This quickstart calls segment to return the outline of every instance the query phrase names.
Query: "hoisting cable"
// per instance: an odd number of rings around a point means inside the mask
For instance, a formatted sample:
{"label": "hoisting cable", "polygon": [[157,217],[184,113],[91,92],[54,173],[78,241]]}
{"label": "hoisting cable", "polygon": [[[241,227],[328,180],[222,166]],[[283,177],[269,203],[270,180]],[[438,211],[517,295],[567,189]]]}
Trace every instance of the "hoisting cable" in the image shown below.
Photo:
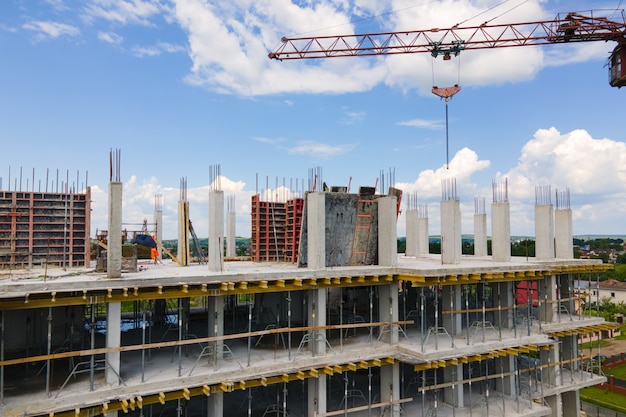
{"label": "hoisting cable", "polygon": [[[461,90],[460,83],[460,59],[459,62],[457,84],[451,87],[439,87],[435,85],[434,74],[434,59],[433,62],[432,68],[433,82],[432,93],[440,97],[445,99],[446,129],[446,169],[449,169],[449,120],[448,107],[449,99]],[[444,60],[451,60],[451,53],[458,56],[462,47],[462,42],[460,42],[451,48],[444,50],[440,49],[437,45],[433,45],[433,50],[430,54],[435,58],[440,54],[444,55]]]}

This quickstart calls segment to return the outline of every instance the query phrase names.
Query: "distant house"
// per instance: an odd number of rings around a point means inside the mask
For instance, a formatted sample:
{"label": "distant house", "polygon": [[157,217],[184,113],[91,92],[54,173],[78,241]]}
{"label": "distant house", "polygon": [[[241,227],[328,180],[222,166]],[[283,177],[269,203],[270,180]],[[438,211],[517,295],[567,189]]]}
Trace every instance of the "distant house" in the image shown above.
{"label": "distant house", "polygon": [[591,288],[591,293],[592,301],[598,295],[600,300],[607,298],[616,303],[622,302],[626,303],[626,282],[623,282],[612,279],[607,280],[599,282],[597,290],[598,290],[600,294],[596,294],[596,288]]}

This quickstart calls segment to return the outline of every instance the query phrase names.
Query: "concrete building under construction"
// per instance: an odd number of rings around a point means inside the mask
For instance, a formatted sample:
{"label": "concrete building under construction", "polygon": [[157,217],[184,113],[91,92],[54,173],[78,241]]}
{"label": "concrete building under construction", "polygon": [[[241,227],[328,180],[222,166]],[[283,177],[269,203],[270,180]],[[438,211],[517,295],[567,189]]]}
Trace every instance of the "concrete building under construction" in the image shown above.
{"label": "concrete building under construction", "polygon": [[[299,248],[307,263],[267,254],[269,262],[224,262],[224,194],[217,188],[209,190],[209,265],[148,264],[141,271],[121,274],[121,241],[108,240],[106,274],[84,268],[71,274],[51,271],[47,280],[15,270],[0,279],[0,414],[4,416],[260,416],[536,416],[579,416],[579,389],[605,380],[594,372],[597,352],[579,351],[578,342],[580,335],[598,334],[614,325],[576,308],[573,280],[595,280],[604,267],[599,261],[573,259],[570,200],[554,209],[544,188],[539,190],[536,207],[536,257],[519,259],[510,255],[509,200],[501,184],[494,185],[491,219],[493,254],[461,255],[460,204],[453,181],[442,183],[441,219],[442,254],[429,254],[423,241],[428,238],[427,208],[410,204],[407,214],[407,254],[397,254],[398,195],[361,194],[313,190],[304,194]],[[121,182],[112,175],[109,191],[109,236],[121,233]],[[485,208],[478,203],[475,215],[475,246],[482,248],[487,237]],[[375,234],[374,245],[367,245],[367,253],[375,262],[352,262],[363,252],[354,241],[371,241]],[[516,304],[518,287],[537,292],[525,305]],[[350,219],[349,233],[339,227]],[[340,236],[351,236],[339,245]]]}

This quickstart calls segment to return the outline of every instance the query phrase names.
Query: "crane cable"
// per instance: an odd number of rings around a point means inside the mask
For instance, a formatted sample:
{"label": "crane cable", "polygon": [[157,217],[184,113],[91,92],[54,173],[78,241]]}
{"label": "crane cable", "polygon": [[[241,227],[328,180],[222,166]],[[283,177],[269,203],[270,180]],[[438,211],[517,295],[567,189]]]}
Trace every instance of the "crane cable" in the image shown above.
{"label": "crane cable", "polygon": [[449,99],[454,95],[461,89],[460,84],[460,76],[461,70],[460,53],[459,55],[458,66],[457,83],[453,87],[449,87],[441,88],[437,87],[435,83],[435,73],[434,66],[435,56],[431,61],[431,66],[433,85],[432,92],[436,95],[440,97],[445,99],[445,124],[446,136],[445,140],[446,146],[446,169],[449,169],[449,124],[448,107]]}

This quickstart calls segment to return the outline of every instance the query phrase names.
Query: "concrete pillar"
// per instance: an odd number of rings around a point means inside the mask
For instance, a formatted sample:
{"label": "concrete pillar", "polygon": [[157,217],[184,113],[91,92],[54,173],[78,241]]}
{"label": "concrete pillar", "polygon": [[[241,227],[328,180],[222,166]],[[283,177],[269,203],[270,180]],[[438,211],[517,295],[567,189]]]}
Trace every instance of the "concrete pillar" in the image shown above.
{"label": "concrete pillar", "polygon": [[443,325],[450,335],[463,335],[462,324],[463,314],[451,314],[450,311],[460,310],[465,308],[464,304],[462,304],[462,285],[447,285],[442,287],[442,319]]}
{"label": "concrete pillar", "polygon": [[[387,285],[378,286],[379,302],[379,320],[382,322],[391,322],[398,321],[398,288],[397,284],[392,283]],[[393,325],[389,326],[384,326],[379,329],[382,333],[381,341],[395,345],[398,343],[398,325]]]}
{"label": "concrete pillar", "polygon": [[488,256],[487,237],[487,215],[483,213],[484,214],[474,214],[474,256]]}
{"label": "concrete pillar", "polygon": [[492,213],[492,259],[496,262],[510,262],[511,258],[511,245],[510,222],[510,207],[509,202],[494,202],[491,207]]}
{"label": "concrete pillar", "polygon": [[[381,367],[380,372],[380,394],[381,402],[389,402],[401,400],[400,383],[400,378],[399,363],[395,362],[394,364]],[[384,415],[390,417],[401,417],[401,404],[394,404],[386,407],[382,410],[388,410],[391,412],[385,412]]]}
{"label": "concrete pillar", "polygon": [[542,366],[547,366],[541,370],[541,381],[543,381],[544,387],[549,386],[553,387],[562,385],[562,377],[559,366],[554,365],[559,362],[559,354],[560,346],[556,344],[553,345],[554,349],[540,351],[540,357]]}
{"label": "concrete pillar", "polygon": [[[444,401],[449,405],[456,408],[463,407],[464,403],[464,399],[463,384],[455,384],[454,389],[450,386],[444,388]],[[448,383],[455,381],[463,380],[463,364],[455,365],[444,367],[444,380]]]}
{"label": "concrete pillar", "polygon": [[212,393],[207,399],[208,411],[207,415],[213,417],[224,417],[224,394],[222,391],[217,393]]}
{"label": "concrete pillar", "polygon": [[325,374],[321,374],[316,378],[308,378],[308,411],[307,413],[308,417],[313,417],[327,413],[327,379]]}
{"label": "concrete pillar", "polygon": [[422,217],[417,219],[417,255],[424,255],[429,253],[429,236],[428,217]]}
{"label": "concrete pillar", "polygon": [[441,258],[443,264],[455,264],[460,263],[461,257],[461,223],[460,200],[445,200],[441,202]]}
{"label": "concrete pillar", "polygon": [[[324,288],[308,290],[309,300],[307,304],[308,312],[308,326],[326,326],[326,289]],[[326,331],[323,329],[311,331],[310,335],[311,339],[309,345],[311,351],[313,355],[324,354],[326,353]]]}
{"label": "concrete pillar", "polygon": [[566,416],[563,412],[562,398],[560,394],[556,394],[554,395],[546,396],[545,399],[546,402],[551,409],[550,417],[559,417]]}
{"label": "concrete pillar", "polygon": [[228,212],[227,219],[227,241],[226,256],[231,258],[236,256],[236,227],[235,229],[236,221],[236,212]]}
{"label": "concrete pillar", "polygon": [[397,199],[394,195],[389,197],[382,197],[377,199],[378,205],[378,265],[383,266],[395,267],[397,264],[397,222],[396,218],[397,204]]}
{"label": "concrete pillar", "polygon": [[[163,242],[163,212],[160,204],[157,209],[156,207],[154,213],[155,232],[155,236],[158,242]],[[163,258],[162,250],[159,250],[159,254],[158,258],[161,259]]]}
{"label": "concrete pillar", "polygon": [[496,328],[500,327],[513,329],[514,323],[513,310],[509,309],[514,303],[513,294],[513,282],[498,282],[491,285],[494,297],[494,307],[496,308],[501,307],[501,309],[494,311],[494,321],[493,323]]}
{"label": "concrete pillar", "polygon": [[[571,336],[565,336],[561,338],[561,342],[562,355],[564,361],[578,358],[578,342],[576,334]],[[571,372],[578,371],[580,363],[576,360],[574,360],[569,367]]]}
{"label": "concrete pillar", "polygon": [[179,208],[178,215],[178,246],[177,257],[181,265],[185,266],[189,265],[189,253],[190,249],[189,244],[189,202],[185,200],[180,200],[178,207]]}
{"label": "concrete pillar", "polygon": [[554,259],[555,254],[554,249],[554,226],[553,205],[551,204],[535,205],[535,257],[539,260],[545,260]]}
{"label": "concrete pillar", "polygon": [[[209,336],[224,336],[224,312],[225,296],[210,296],[208,299],[208,332]],[[215,342],[216,360],[221,360],[223,356],[223,350],[224,340],[219,340]]]}
{"label": "concrete pillar", "polygon": [[573,259],[573,240],[572,217],[572,213],[571,209],[560,209],[555,211],[555,250],[556,258],[563,259]]}
{"label": "concrete pillar", "polygon": [[556,302],[557,298],[557,277],[553,275],[545,275],[541,281],[537,281],[538,291],[538,298],[542,304],[539,310],[539,316],[542,321],[551,322],[558,320],[557,310],[558,306]]}
{"label": "concrete pillar", "polygon": [[108,221],[107,261],[107,278],[121,278],[122,258],[122,182],[109,182],[108,195],[108,210],[109,214]]}
{"label": "concrete pillar", "polygon": [[[107,348],[119,348],[121,345],[121,302],[114,302],[112,303],[107,303],[107,320],[106,343]],[[108,385],[119,385],[119,381],[121,358],[121,352],[118,351],[106,353],[106,360],[107,364],[105,372],[105,378]]]}
{"label": "concrete pillar", "polygon": [[561,393],[562,401],[562,412],[564,417],[580,417],[580,413],[581,407],[579,390],[572,391],[568,391]]}
{"label": "concrete pillar", "polygon": [[307,234],[308,238],[307,245],[307,261],[309,269],[322,269],[326,267],[325,244],[325,209],[326,193],[320,192],[311,192],[306,194],[307,214]]}
{"label": "concrete pillar", "polygon": [[209,226],[208,249],[208,260],[209,270],[214,272],[223,271],[224,243],[224,192],[220,190],[213,190],[209,192]]}
{"label": "concrete pillar", "polygon": [[504,378],[496,378],[496,391],[507,396],[513,396],[517,393],[514,371],[515,373],[515,366],[516,356],[511,355],[509,356],[501,357],[495,359],[495,374],[505,374]]}
{"label": "concrete pillar", "polygon": [[417,239],[418,233],[417,226],[418,214],[417,210],[409,210],[405,212],[406,218],[406,244],[405,255],[413,257],[418,255],[417,248]]}

